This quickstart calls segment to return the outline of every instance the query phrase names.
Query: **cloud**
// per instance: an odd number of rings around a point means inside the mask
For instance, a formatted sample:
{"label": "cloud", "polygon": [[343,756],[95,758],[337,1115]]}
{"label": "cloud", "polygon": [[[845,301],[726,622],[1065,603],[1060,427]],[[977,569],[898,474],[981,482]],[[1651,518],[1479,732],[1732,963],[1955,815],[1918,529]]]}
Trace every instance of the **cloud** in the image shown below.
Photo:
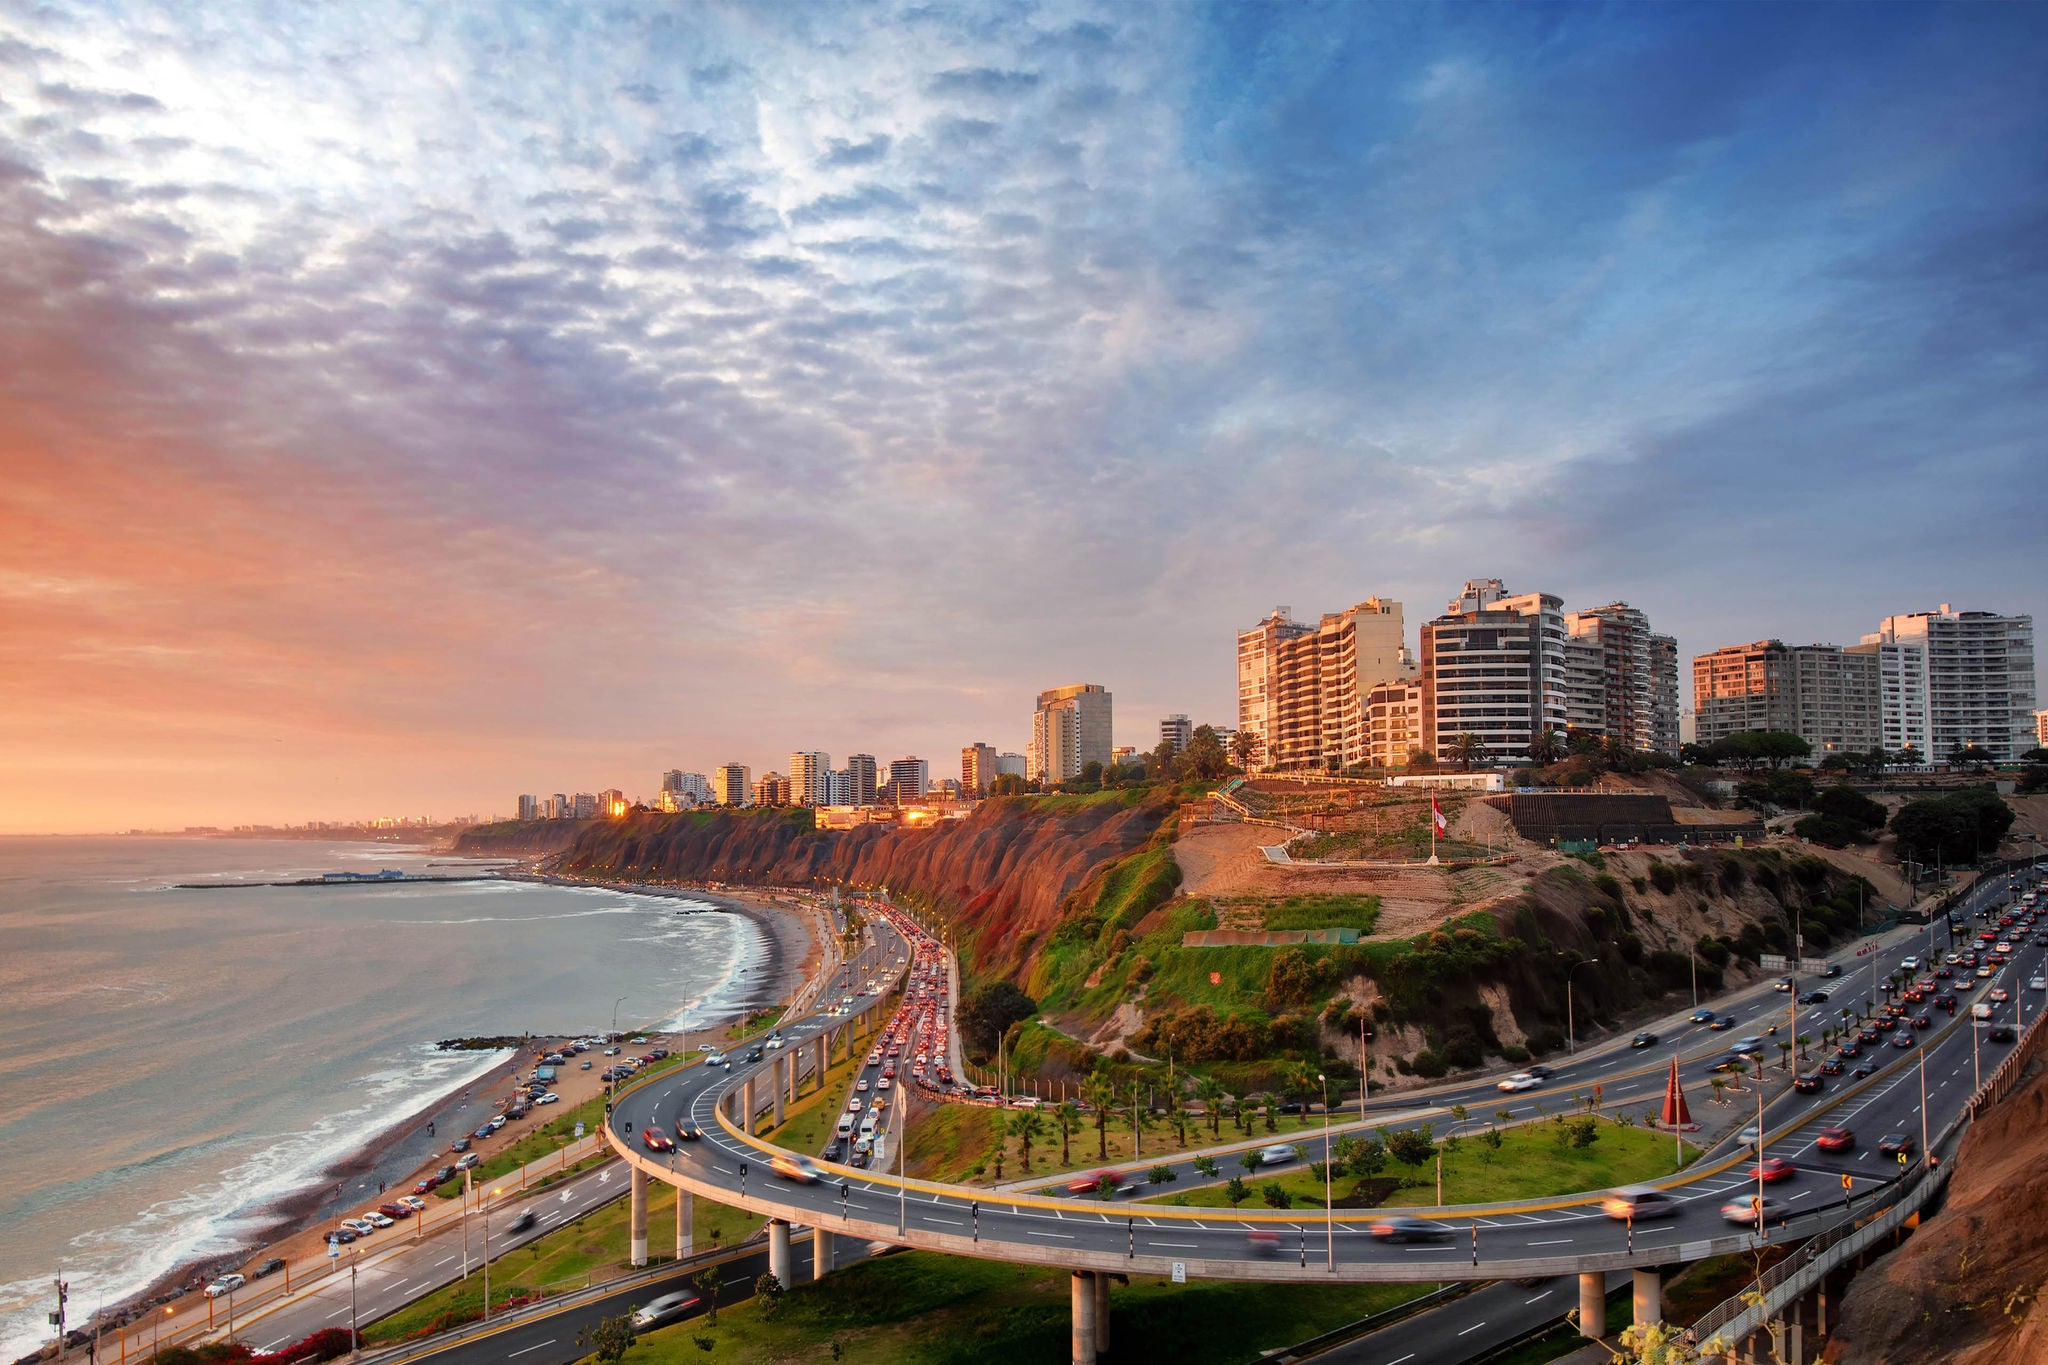
{"label": "cloud", "polygon": [[853,142],[840,138],[828,138],[826,154],[819,159],[819,165],[829,167],[870,166],[885,160],[892,143],[891,137],[885,134],[878,134],[858,142]]}
{"label": "cloud", "polygon": [[1000,98],[1025,94],[1037,88],[1042,77],[1036,72],[978,67],[974,68],[957,68],[936,74],[927,81],[925,88],[928,93],[937,96],[969,95]]}

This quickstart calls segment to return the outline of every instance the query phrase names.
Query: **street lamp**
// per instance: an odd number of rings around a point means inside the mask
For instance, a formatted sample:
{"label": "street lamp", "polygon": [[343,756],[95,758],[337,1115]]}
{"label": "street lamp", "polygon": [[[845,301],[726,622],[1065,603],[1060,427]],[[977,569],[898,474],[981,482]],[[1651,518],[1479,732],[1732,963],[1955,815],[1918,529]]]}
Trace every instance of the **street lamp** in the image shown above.
{"label": "street lamp", "polygon": [[618,1012],[618,1006],[624,1002],[628,997],[620,997],[614,1003],[614,1007],[612,1019],[612,1032],[617,1034],[618,1030],[617,1014]]}
{"label": "street lamp", "polygon": [[1573,1003],[1573,991],[1572,974],[1577,968],[1596,964],[1600,961],[1597,957],[1573,963],[1567,968],[1568,1018],[1568,1052],[1575,1053],[1575,1025]]}
{"label": "street lamp", "polygon": [[1334,1274],[1334,1241],[1333,1178],[1330,1127],[1330,1116],[1327,1077],[1322,1073],[1317,1073],[1317,1080],[1322,1085],[1325,1140],[1326,1233],[1329,1271]]}

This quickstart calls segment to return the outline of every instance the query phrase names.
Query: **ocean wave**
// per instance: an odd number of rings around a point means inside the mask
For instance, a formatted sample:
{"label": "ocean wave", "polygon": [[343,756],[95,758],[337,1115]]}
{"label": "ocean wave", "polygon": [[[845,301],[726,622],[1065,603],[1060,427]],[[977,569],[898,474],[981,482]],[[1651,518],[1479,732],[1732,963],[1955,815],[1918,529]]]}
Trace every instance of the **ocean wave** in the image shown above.
{"label": "ocean wave", "polygon": [[644,912],[635,907],[620,906],[600,909],[570,911],[522,916],[476,916],[435,919],[385,919],[382,923],[428,926],[459,926],[490,923],[531,923],[611,915],[636,915]]}
{"label": "ocean wave", "polygon": [[[450,1092],[473,1084],[504,1060],[504,1051],[448,1053],[420,1043],[406,1060],[370,1073],[359,1082],[363,1102],[328,1115],[299,1131],[261,1135],[233,1144],[247,1153],[181,1195],[156,1202],[119,1226],[85,1231],[71,1239],[65,1269],[81,1319],[85,1303],[116,1303],[140,1291],[178,1265],[196,1258],[238,1250],[269,1221],[278,1202],[323,1183],[328,1167],[408,1120]],[[0,1358],[11,1359],[48,1339],[39,1306],[43,1280],[0,1285]],[[131,1169],[169,1160],[178,1153],[161,1153],[117,1169]],[[199,1146],[224,1146],[217,1140]]]}

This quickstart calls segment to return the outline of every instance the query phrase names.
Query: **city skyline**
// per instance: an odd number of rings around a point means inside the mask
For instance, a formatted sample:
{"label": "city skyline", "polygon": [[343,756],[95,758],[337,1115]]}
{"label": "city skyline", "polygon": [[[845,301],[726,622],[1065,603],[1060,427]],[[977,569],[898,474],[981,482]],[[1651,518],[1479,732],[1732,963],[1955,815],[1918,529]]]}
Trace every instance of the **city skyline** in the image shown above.
{"label": "city skyline", "polygon": [[237,10],[145,5],[111,15],[54,9],[14,14],[0,43],[0,369],[0,833],[292,822],[390,810],[497,810],[536,773],[583,791],[668,768],[782,770],[794,746],[923,757],[946,773],[964,743],[1022,752],[1034,695],[1085,678],[1116,695],[1118,743],[1150,748],[1163,715],[1229,725],[1236,705],[1225,641],[1284,602],[1310,612],[1370,595],[1431,606],[1476,575],[1588,605],[1626,599],[1677,640],[1680,660],[1754,639],[1851,644],[1887,615],[1958,607],[2041,617],[2040,527],[2024,509],[2048,402],[2043,385],[2048,23],[2036,7],[1773,8],[1236,10],[1125,6],[816,12],[707,7],[686,27],[646,14],[445,21],[400,7],[240,22]]}

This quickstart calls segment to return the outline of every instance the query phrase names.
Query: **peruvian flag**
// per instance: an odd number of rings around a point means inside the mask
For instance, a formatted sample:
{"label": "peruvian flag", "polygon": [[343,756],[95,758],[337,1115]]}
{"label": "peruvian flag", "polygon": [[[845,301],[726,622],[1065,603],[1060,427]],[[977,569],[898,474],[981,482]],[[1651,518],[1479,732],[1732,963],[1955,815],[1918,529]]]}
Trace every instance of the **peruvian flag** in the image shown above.
{"label": "peruvian flag", "polygon": [[1432,813],[1436,835],[1443,838],[1447,833],[1448,823],[1445,815],[1440,806],[1436,797],[1432,794]]}

